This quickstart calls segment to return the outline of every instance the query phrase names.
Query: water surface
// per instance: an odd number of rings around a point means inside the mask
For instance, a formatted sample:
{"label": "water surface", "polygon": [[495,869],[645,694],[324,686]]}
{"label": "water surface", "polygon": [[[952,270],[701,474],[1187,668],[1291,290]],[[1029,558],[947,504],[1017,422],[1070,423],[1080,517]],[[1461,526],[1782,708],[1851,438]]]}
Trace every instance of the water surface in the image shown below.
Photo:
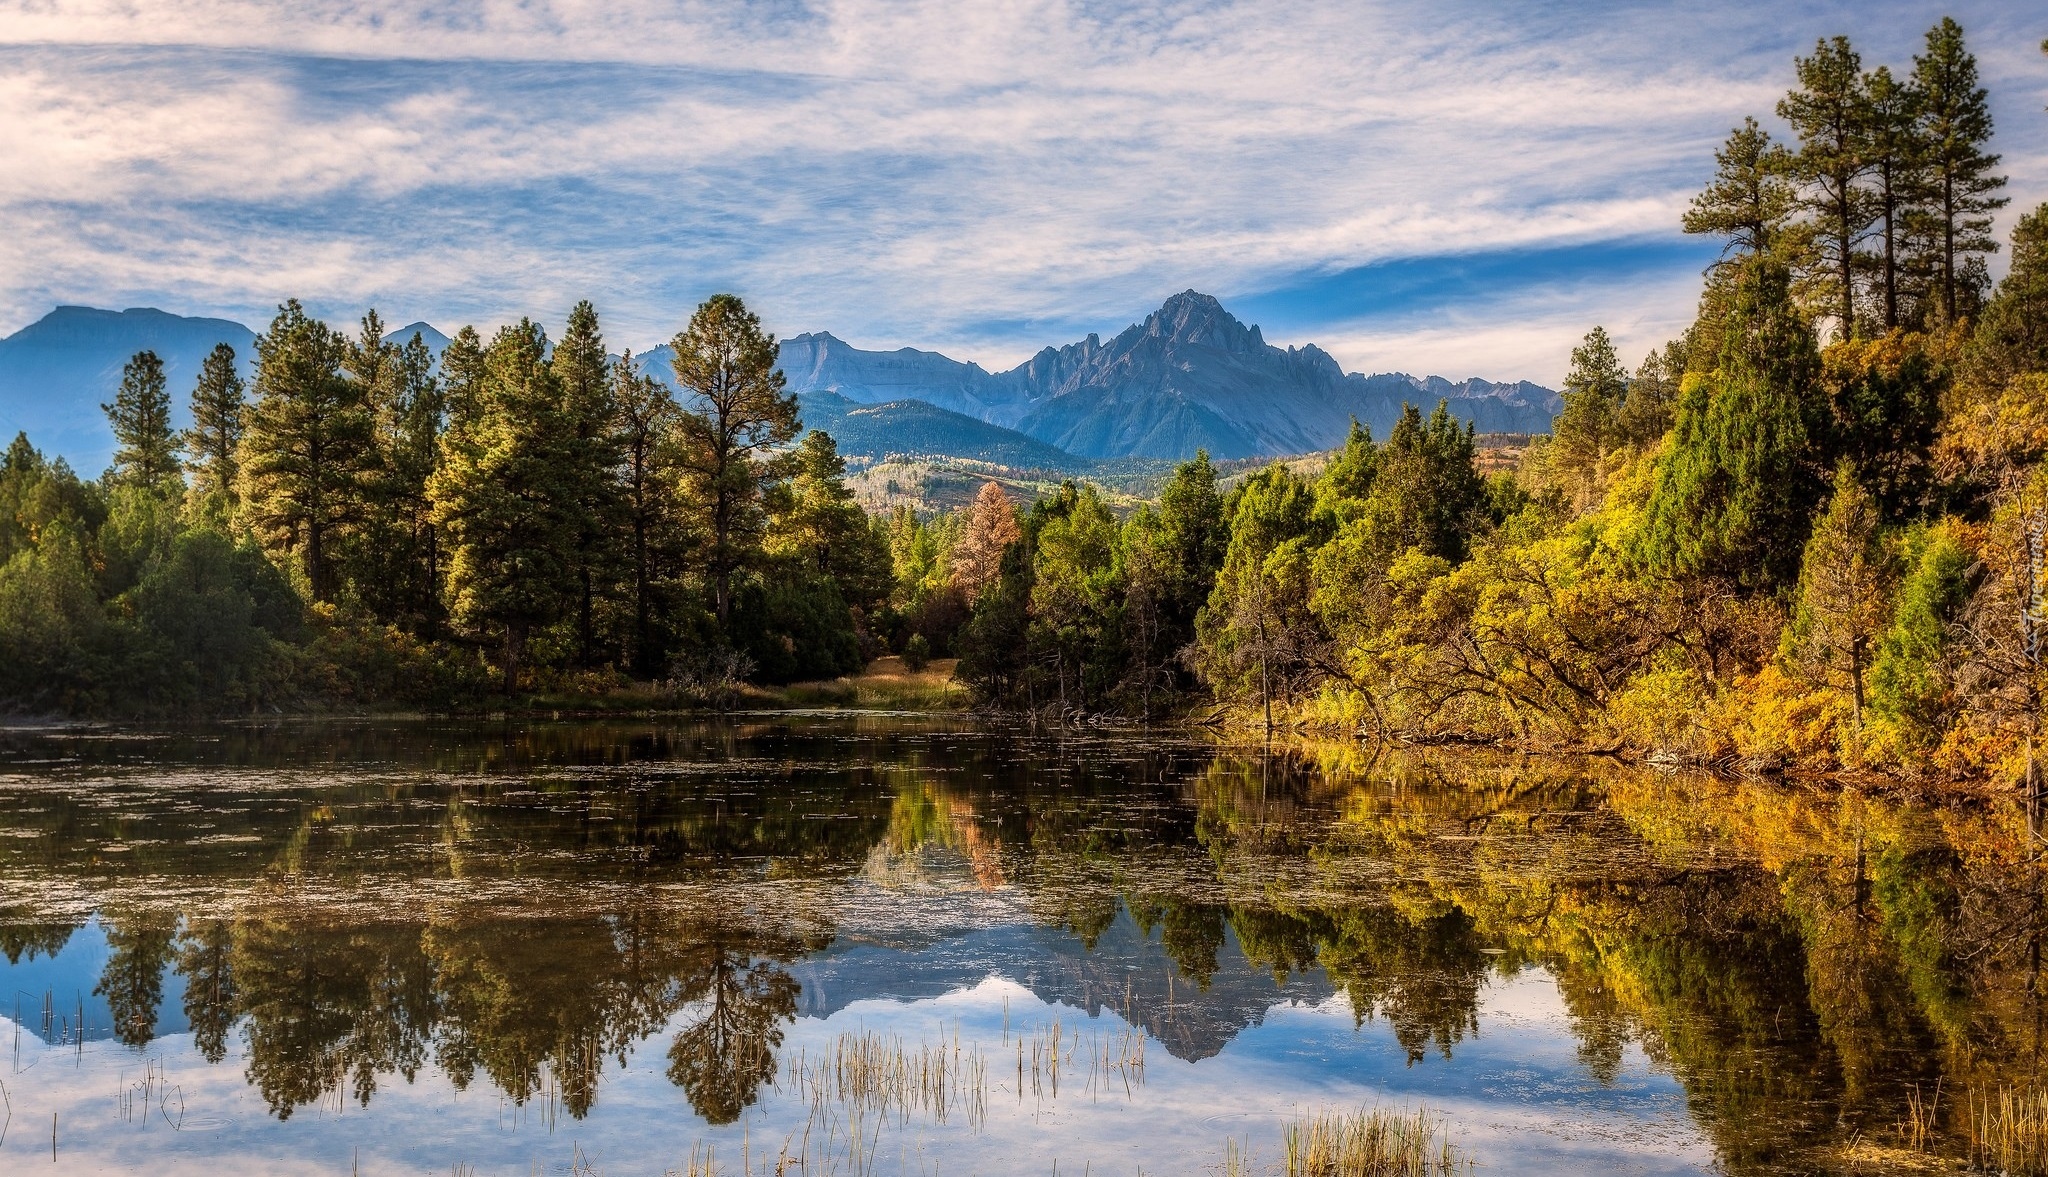
{"label": "water surface", "polygon": [[[883,1173],[1178,1173],[1220,1171],[1227,1140],[1264,1168],[1280,1160],[1285,1125],[1318,1110],[1431,1108],[1484,1172],[1803,1173],[1858,1164],[1892,1136],[1915,1085],[2031,1078],[2033,990],[2011,971],[2035,925],[1986,922],[2039,908],[1995,862],[2000,826],[1906,807],[1818,806],[1777,791],[1556,762],[1252,752],[1139,733],[1072,736],[892,717],[762,716],[725,722],[280,724],[151,735],[15,734],[0,747],[1,1171],[153,1174],[679,1172],[714,1149],[721,1171]],[[917,1072],[893,1097],[849,1090],[844,1059],[863,1052]]]}

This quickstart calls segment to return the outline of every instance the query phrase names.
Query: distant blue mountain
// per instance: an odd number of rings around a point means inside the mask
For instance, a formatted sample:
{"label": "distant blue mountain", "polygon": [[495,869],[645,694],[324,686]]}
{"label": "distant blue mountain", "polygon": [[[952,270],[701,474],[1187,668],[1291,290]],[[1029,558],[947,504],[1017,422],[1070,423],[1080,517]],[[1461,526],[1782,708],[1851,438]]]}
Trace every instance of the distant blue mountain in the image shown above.
{"label": "distant blue mountain", "polygon": [[114,445],[100,404],[112,399],[126,362],[140,350],[154,350],[164,362],[168,383],[173,392],[174,422],[187,424],[187,395],[203,359],[221,341],[231,344],[245,365],[252,365],[254,333],[230,320],[183,317],[148,307],[117,311],[62,305],[37,322],[0,341],[0,426],[8,435],[24,430],[45,453],[63,455],[88,477],[99,473],[110,459]]}
{"label": "distant blue mountain", "polygon": [[[1545,433],[1560,403],[1557,393],[1532,383],[1344,373],[1332,356],[1312,345],[1276,348],[1206,295],[1187,290],[1105,343],[1099,336],[1041,351],[1018,367],[998,373],[930,351],[863,351],[826,332],[794,335],[781,342],[780,365],[814,425],[831,431],[849,457],[951,456],[1037,469],[1084,470],[1095,460],[1132,457],[1179,459],[1203,447],[1218,459],[1306,453],[1338,446],[1354,417],[1383,439],[1407,401],[1427,411],[1440,400],[1482,431]],[[44,451],[65,456],[87,475],[99,472],[113,449],[100,404],[111,398],[127,359],[146,347],[164,358],[179,424],[201,359],[220,341],[233,345],[246,366],[253,360],[252,330],[229,320],[179,317],[156,309],[107,310],[63,306],[0,342],[0,430],[25,430]],[[402,343],[417,331],[438,354],[450,337],[423,321],[393,329],[387,337]],[[636,356],[648,373],[671,382],[670,349],[664,344]]]}
{"label": "distant blue mountain", "polygon": [[1211,296],[1189,291],[1173,296],[1159,310],[1105,343],[1096,334],[1060,348],[1047,347],[1014,369],[995,374],[937,353],[913,350],[863,351],[827,333],[797,335],[781,342],[781,366],[794,391],[828,391],[857,402],[921,401],[1017,431],[1082,458],[1184,458],[1203,448],[1219,459],[1314,452],[1340,445],[1354,418],[1384,439],[1407,402],[1427,411],[1446,400],[1453,414],[1487,432],[1547,432],[1560,403],[1556,392],[1527,381],[1502,384],[1474,378],[1456,382],[1435,376],[1345,374],[1332,356],[1313,345],[1284,349],[1266,343],[1257,327],[1240,323]]}

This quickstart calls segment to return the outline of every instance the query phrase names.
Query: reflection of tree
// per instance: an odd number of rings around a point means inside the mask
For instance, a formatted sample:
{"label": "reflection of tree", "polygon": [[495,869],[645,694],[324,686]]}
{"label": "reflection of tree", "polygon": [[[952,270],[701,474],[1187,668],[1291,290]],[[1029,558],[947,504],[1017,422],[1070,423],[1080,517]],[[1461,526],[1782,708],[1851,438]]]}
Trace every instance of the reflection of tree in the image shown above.
{"label": "reflection of tree", "polygon": [[157,911],[102,915],[109,953],[94,993],[107,999],[117,1040],[126,1045],[140,1047],[153,1040],[162,992],[163,969],[170,958],[177,927],[177,917]]}
{"label": "reflection of tree", "polygon": [[707,946],[701,970],[684,982],[685,1000],[702,1005],[695,1021],[679,1033],[669,1051],[671,1081],[683,1088],[694,1109],[711,1125],[732,1124],[756,1098],[759,1087],[775,1073],[775,1050],[782,1044],[783,1024],[793,1019],[801,986],[788,972],[768,961],[749,962],[744,953],[716,945]]}
{"label": "reflection of tree", "polygon": [[524,1103],[542,1089],[544,1068],[558,1083],[564,1109],[579,1119],[592,1109],[606,1057],[624,1058],[633,1043],[654,1032],[681,1003],[675,975],[688,948],[662,921],[633,909],[615,917],[528,918],[484,924],[455,918],[432,926],[425,939],[443,998],[437,1060],[459,1087],[466,1087],[479,1068],[517,1103]]}
{"label": "reflection of tree", "polygon": [[218,1063],[225,1057],[227,1035],[233,1024],[236,1010],[232,963],[232,925],[223,919],[189,921],[178,939],[176,969],[185,979],[184,1010],[194,1035],[195,1046],[210,1063]]}
{"label": "reflection of tree", "polygon": [[375,1091],[379,1072],[397,1072],[410,1083],[426,1060],[426,1046],[437,1018],[438,997],[429,961],[419,949],[420,927],[401,923],[349,924],[295,914],[246,920],[239,923],[231,962],[238,998],[250,1017],[248,1074],[280,1120],[346,1082],[358,1102],[366,1106]]}
{"label": "reflection of tree", "polygon": [[24,911],[0,908],[0,953],[5,955],[10,965],[18,964],[24,959],[32,961],[39,955],[53,956],[62,949],[80,925],[75,922],[38,919]]}
{"label": "reflection of tree", "polygon": [[1172,895],[1144,895],[1130,898],[1128,905],[1135,920],[1148,935],[1156,928],[1161,928],[1162,947],[1184,976],[1196,983],[1200,989],[1206,991],[1218,968],[1218,953],[1225,942],[1225,908],[1220,905],[1197,903]]}

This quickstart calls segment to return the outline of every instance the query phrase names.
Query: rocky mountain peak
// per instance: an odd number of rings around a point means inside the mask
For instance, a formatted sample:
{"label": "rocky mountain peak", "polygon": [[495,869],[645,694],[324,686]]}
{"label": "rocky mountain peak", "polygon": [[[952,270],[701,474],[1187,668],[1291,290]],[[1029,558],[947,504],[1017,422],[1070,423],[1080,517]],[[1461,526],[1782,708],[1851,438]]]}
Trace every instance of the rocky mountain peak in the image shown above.
{"label": "rocky mountain peak", "polygon": [[1198,345],[1232,353],[1243,353],[1261,350],[1266,346],[1258,328],[1248,327],[1229,313],[1215,297],[1191,289],[1171,296],[1158,310],[1149,315],[1142,326],[1144,335],[1166,339],[1167,345]]}

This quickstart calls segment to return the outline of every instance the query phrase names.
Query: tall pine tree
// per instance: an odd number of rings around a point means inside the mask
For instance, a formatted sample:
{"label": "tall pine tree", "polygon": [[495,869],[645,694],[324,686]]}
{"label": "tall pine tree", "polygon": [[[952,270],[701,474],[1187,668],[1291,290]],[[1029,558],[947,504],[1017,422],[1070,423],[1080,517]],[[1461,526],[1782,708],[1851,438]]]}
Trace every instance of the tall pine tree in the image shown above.
{"label": "tall pine tree", "polygon": [[231,510],[239,500],[239,449],[244,430],[246,395],[233,346],[220,342],[205,358],[190,401],[194,425],[184,434],[189,466],[195,476],[195,488],[204,499],[216,501]]}
{"label": "tall pine tree", "polygon": [[180,468],[177,436],[170,424],[170,402],[162,360],[151,350],[137,352],[124,367],[123,376],[113,402],[100,406],[109,419],[117,445],[113,463],[114,480],[124,484],[160,490],[177,476]]}
{"label": "tall pine tree", "polygon": [[1858,55],[1845,37],[1820,41],[1812,57],[1795,59],[1799,86],[1778,103],[1777,113],[1793,127],[1800,141],[1794,169],[1803,186],[1802,204],[1815,216],[1813,280],[1822,293],[1822,302],[1838,320],[1842,339],[1856,335],[1855,274],[1857,248],[1871,225],[1870,199],[1862,184],[1868,168],[1864,135],[1868,105]]}
{"label": "tall pine tree", "polygon": [[720,629],[730,636],[734,577],[758,551],[765,522],[763,489],[780,475],[772,453],[792,440],[800,430],[796,398],[786,392],[783,374],[776,368],[777,343],[737,296],[722,293],[707,300],[673,341],[675,375],[686,397],[680,422],[679,461],[690,506],[699,516],[706,531],[702,559]]}
{"label": "tall pine tree", "polygon": [[1990,234],[1992,213],[2009,202],[1995,193],[2006,185],[2006,178],[1992,173],[2001,158],[1984,150],[1993,132],[1986,91],[1979,86],[1975,57],[1965,49],[1962,27],[1946,16],[1926,34],[1926,53],[1914,58],[1914,85],[1920,98],[1918,109],[1926,183],[1924,247],[1933,276],[1935,297],[1943,320],[1950,323],[1974,311],[1986,281],[1982,258],[1999,247]]}
{"label": "tall pine tree", "polygon": [[597,610],[600,596],[610,586],[614,563],[618,499],[617,479],[620,456],[614,445],[611,362],[605,350],[597,315],[590,301],[581,301],[572,309],[564,335],[553,351],[551,369],[562,391],[564,424],[569,431],[564,480],[570,491],[577,518],[573,565],[577,589],[576,627],[579,661],[588,667],[598,660]]}
{"label": "tall pine tree", "polygon": [[1769,251],[1777,244],[1784,227],[1796,208],[1797,195],[1786,174],[1792,169],[1792,157],[1751,117],[1731,133],[1724,146],[1716,152],[1717,170],[1714,182],[1694,198],[1681,223],[1685,232],[1726,238],[1723,262]]}
{"label": "tall pine tree", "polygon": [[308,317],[297,300],[289,300],[256,343],[258,358],[255,400],[249,411],[242,461],[246,484],[245,517],[271,551],[296,555],[314,601],[335,601],[338,591],[337,558],[351,530],[360,525],[368,512],[370,476],[377,460],[375,416],[364,386],[341,372],[350,349],[348,340],[319,320]]}
{"label": "tall pine tree", "polygon": [[501,329],[486,352],[466,415],[452,422],[444,443],[444,461],[429,481],[436,523],[446,532],[448,588],[455,622],[479,638],[496,639],[501,649],[500,666],[507,695],[517,690],[530,636],[560,618],[574,588],[573,556],[579,523],[568,459],[573,443],[559,382],[548,364],[546,333],[528,320]]}
{"label": "tall pine tree", "polygon": [[675,435],[679,411],[666,385],[641,373],[629,351],[614,368],[613,443],[621,459],[618,489],[621,511],[626,527],[625,548],[630,574],[633,619],[627,662],[639,675],[652,676],[660,670],[664,647],[656,633],[655,613],[662,586],[669,580],[687,531],[675,501],[673,470]]}

